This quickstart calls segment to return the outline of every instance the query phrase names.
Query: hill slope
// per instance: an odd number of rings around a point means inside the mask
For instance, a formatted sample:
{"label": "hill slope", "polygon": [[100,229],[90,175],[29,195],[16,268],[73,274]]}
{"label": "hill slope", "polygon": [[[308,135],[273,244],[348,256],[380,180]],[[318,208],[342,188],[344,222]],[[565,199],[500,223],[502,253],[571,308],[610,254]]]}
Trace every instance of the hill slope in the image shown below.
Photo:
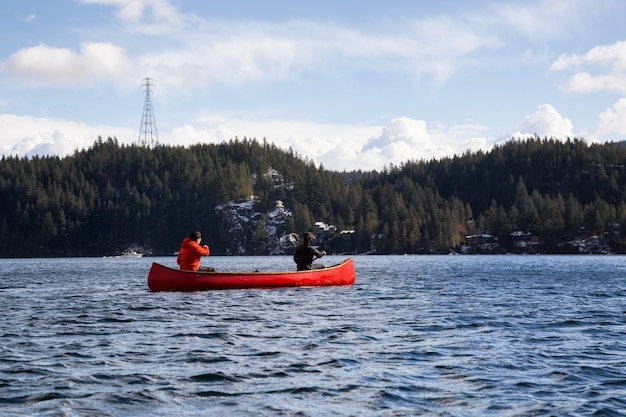
{"label": "hill slope", "polygon": [[[486,153],[478,152],[436,161],[411,162],[379,172],[330,172],[291,152],[252,139],[235,140],[228,143],[150,149],[136,146],[125,146],[110,138],[97,140],[92,147],[67,157],[5,158],[0,159],[0,257],[48,256],[100,256],[118,253],[128,247],[136,247],[153,254],[170,254],[177,250],[180,242],[191,230],[201,229],[214,254],[259,254],[282,253],[284,236],[313,229],[317,220],[336,227],[326,230],[324,244],[329,251],[359,253],[445,253],[467,247],[467,236],[489,235],[499,251],[520,251],[520,238],[542,252],[577,252],[571,241],[595,238],[613,251],[621,251],[620,227],[626,224],[626,147],[613,143],[587,145],[583,140],[557,141],[537,138],[524,141],[511,141]],[[246,226],[229,224],[222,209],[226,203],[249,201],[257,219]],[[277,224],[271,215],[279,200],[286,213]],[[242,227],[236,235],[231,227]]]}

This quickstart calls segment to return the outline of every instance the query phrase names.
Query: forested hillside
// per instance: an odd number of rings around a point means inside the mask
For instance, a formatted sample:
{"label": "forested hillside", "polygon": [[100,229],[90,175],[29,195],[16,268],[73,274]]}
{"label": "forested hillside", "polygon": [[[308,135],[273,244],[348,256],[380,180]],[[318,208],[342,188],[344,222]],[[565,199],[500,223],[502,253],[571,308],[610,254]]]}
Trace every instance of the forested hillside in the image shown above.
{"label": "forested hillside", "polygon": [[[0,257],[48,256],[99,256],[118,253],[124,248],[138,244],[156,254],[170,254],[177,250],[181,239],[195,228],[202,231],[214,255],[225,254],[229,245],[229,231],[225,229],[215,207],[223,203],[246,200],[255,195],[255,210],[268,212],[280,199],[293,215],[288,227],[293,233],[311,229],[316,220],[337,226],[337,231],[354,230],[348,243],[351,253],[446,253],[465,244],[467,235],[492,235],[499,240],[499,252],[514,248],[514,231],[533,238],[535,250],[546,252],[571,252],[565,242],[596,237],[609,245],[612,251],[621,251],[620,227],[626,225],[626,149],[614,143],[590,145],[581,140],[557,141],[537,138],[523,141],[511,141],[488,152],[478,152],[441,160],[410,162],[378,172],[331,172],[289,151],[255,140],[234,140],[229,143],[174,147],[164,146],[153,149],[121,145],[109,138],[67,157],[4,158],[0,159]],[[257,245],[250,254],[263,254],[264,245]],[[253,239],[276,239],[272,236],[258,236],[250,230]]]}
{"label": "forested hillside", "polygon": [[[436,204],[424,214],[417,212],[418,219],[418,224],[431,226],[421,229],[432,248],[442,251],[447,245],[453,248],[465,234],[487,233],[495,235],[499,240],[501,247],[512,251],[512,232],[522,232],[535,237],[543,253],[577,252],[567,242],[582,240],[602,241],[600,245],[609,245],[612,251],[621,251],[620,226],[626,225],[625,193],[626,189],[626,151],[621,143],[589,144],[579,139],[563,141],[534,138],[522,141],[510,141],[487,152],[468,153],[462,156],[429,162],[408,163],[379,176],[368,178],[361,186],[371,191],[379,208],[387,201],[396,201],[401,198],[408,203],[402,212],[410,213],[412,205],[411,190],[423,188],[422,207]],[[397,252],[398,248],[392,245],[403,241],[404,234],[387,233],[392,244],[388,251]],[[382,216],[383,221],[396,218],[396,214]],[[435,193],[429,204],[428,192]],[[414,218],[413,214],[406,215],[402,218]]]}

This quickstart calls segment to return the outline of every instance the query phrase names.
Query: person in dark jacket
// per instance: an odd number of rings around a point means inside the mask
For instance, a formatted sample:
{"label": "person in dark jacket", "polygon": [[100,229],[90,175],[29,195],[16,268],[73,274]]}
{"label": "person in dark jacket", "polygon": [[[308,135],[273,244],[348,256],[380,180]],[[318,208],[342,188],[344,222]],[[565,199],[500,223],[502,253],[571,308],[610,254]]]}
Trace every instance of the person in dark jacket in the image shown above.
{"label": "person in dark jacket", "polygon": [[293,257],[298,271],[324,268],[324,264],[313,264],[313,259],[322,257],[327,254],[325,251],[321,251],[311,246],[311,242],[316,239],[314,234],[308,232],[302,234],[302,243],[297,247]]}

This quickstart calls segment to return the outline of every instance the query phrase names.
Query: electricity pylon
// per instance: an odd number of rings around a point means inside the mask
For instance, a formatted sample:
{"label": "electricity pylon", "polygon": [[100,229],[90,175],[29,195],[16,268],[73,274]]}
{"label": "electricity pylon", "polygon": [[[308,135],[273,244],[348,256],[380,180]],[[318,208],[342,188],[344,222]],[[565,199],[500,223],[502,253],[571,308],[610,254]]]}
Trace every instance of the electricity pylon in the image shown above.
{"label": "electricity pylon", "polygon": [[144,87],[145,95],[145,99],[141,123],[138,142],[140,146],[145,146],[153,148],[159,145],[159,141],[155,117],[154,115],[151,98],[152,89],[154,85],[151,78],[147,77],[143,79],[142,87]]}

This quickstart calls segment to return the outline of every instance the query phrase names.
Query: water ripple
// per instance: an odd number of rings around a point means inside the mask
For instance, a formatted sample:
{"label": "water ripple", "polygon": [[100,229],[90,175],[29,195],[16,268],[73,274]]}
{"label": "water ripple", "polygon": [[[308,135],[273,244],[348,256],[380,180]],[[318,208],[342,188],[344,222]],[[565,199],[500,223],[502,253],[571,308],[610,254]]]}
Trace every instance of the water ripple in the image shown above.
{"label": "water ripple", "polygon": [[[246,290],[188,293],[149,293],[145,276],[152,260],[89,259],[0,260],[0,306],[4,319],[0,324],[0,414],[16,416],[183,416],[216,415],[243,416],[436,416],[626,415],[626,290],[624,257],[499,256],[455,257],[355,257],[358,279],[354,287]],[[264,258],[212,258],[212,264],[220,270],[293,268],[288,257]],[[173,258],[162,258],[162,263],[173,264]]]}

